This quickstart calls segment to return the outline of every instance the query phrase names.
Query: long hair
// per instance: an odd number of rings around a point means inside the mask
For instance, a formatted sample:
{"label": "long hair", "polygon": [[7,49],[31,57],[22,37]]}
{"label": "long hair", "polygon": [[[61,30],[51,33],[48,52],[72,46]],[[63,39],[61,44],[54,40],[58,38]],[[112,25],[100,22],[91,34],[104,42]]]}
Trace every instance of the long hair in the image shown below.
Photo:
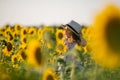
{"label": "long hair", "polygon": [[72,37],[79,46],[81,42],[81,40],[80,35],[76,35],[73,31],[72,33]]}

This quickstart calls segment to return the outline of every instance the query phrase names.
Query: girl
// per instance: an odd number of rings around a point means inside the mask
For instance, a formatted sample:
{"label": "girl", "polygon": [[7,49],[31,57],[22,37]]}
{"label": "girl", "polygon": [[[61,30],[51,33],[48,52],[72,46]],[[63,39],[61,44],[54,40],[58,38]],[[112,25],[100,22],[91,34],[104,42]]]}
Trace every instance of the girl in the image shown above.
{"label": "girl", "polygon": [[[65,25],[62,25],[63,28],[65,32],[65,37],[64,41],[67,46],[68,50],[69,51],[74,48],[75,45],[84,46],[86,45],[86,43],[85,39],[83,39],[82,35],[80,31],[81,31],[82,26],[76,22],[72,20],[71,22]],[[66,66],[70,65],[70,68],[69,68],[71,79],[74,80],[73,75],[75,72],[74,72],[76,67],[77,68],[80,70],[83,70],[84,69],[82,65],[81,64],[80,60],[77,58],[79,56],[76,57],[74,53],[71,54],[69,54],[65,56],[61,55],[60,58],[60,59],[64,59],[63,60],[66,64],[64,66],[60,63],[58,61],[58,70],[62,72],[62,73],[66,72],[65,67]],[[73,65],[75,66],[72,66]]]}

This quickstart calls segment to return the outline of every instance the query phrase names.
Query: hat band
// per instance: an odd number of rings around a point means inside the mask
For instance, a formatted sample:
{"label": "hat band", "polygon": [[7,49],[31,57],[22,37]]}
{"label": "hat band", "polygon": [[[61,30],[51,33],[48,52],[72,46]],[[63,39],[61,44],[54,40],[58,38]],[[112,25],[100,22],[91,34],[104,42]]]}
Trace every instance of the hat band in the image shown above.
{"label": "hat band", "polygon": [[80,34],[73,28],[71,28],[73,27],[68,24],[65,25],[69,26],[73,31],[76,31],[74,33],[78,35]]}

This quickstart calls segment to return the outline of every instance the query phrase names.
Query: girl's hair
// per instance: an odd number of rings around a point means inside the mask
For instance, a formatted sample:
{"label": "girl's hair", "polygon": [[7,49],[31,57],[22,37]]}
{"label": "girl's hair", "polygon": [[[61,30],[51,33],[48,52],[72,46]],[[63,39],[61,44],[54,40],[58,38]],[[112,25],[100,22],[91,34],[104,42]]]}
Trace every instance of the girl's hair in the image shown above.
{"label": "girl's hair", "polygon": [[76,35],[73,31],[72,33],[72,37],[75,41],[75,43],[76,41],[79,46],[81,41],[81,40],[80,36]]}

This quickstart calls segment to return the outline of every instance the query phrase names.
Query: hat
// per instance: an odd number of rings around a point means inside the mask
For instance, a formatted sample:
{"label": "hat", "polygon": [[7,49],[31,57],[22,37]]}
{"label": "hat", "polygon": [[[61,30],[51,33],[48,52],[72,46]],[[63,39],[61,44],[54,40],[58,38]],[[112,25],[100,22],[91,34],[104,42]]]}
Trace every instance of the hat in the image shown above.
{"label": "hat", "polygon": [[72,20],[72,22],[71,20],[68,24],[64,25],[61,25],[64,27],[69,26],[67,27],[77,35],[81,34],[80,33],[80,31],[82,27],[80,24]]}
{"label": "hat", "polygon": [[80,32],[82,28],[82,26],[78,23],[72,20],[73,21],[71,21],[67,24],[66,25],[62,25],[63,27],[67,27],[66,26],[73,32],[78,36],[80,37],[81,41],[80,45],[85,46],[87,42],[86,41],[82,36],[81,32]]}

